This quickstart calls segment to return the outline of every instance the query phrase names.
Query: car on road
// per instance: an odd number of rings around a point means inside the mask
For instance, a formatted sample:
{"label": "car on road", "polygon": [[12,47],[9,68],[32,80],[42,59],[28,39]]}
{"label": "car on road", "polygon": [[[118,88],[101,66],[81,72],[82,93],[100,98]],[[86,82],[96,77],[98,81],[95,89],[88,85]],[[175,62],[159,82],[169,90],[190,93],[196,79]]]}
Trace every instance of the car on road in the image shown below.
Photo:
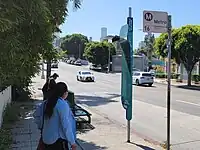
{"label": "car on road", "polygon": [[77,74],[77,81],[89,81],[94,82],[95,81],[94,74],[92,72],[88,71],[79,71]]}
{"label": "car on road", "polygon": [[58,62],[57,61],[53,61],[51,65],[51,68],[58,68]]}
{"label": "car on road", "polygon": [[146,85],[147,83],[148,86],[152,86],[154,82],[154,79],[151,73],[149,72],[134,72],[132,77],[133,83],[134,84],[138,85],[136,86],[142,85]]}

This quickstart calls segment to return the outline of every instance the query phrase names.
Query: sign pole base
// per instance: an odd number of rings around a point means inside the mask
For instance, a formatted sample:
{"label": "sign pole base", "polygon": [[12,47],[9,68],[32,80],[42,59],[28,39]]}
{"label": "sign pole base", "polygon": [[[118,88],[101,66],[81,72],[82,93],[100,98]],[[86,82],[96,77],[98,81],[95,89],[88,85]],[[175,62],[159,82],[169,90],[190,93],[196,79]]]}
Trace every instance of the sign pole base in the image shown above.
{"label": "sign pole base", "polygon": [[130,143],[130,120],[127,120],[127,142]]}

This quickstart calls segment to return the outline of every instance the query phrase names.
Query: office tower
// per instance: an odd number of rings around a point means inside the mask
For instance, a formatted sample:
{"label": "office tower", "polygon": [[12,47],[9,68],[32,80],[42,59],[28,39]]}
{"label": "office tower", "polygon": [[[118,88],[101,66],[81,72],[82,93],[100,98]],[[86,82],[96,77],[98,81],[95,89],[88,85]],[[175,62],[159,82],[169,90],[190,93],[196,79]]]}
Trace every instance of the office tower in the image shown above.
{"label": "office tower", "polygon": [[107,35],[107,28],[106,27],[102,27],[101,30],[101,36],[100,41],[104,40],[102,39],[105,38]]}

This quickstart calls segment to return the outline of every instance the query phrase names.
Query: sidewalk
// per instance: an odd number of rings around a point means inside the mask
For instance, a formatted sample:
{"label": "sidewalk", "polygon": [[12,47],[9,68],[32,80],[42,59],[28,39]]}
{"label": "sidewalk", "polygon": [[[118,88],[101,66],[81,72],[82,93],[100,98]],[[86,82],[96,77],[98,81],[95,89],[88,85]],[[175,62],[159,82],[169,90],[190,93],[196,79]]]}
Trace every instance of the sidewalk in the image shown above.
{"label": "sidewalk", "polygon": [[[200,84],[195,84],[193,82],[191,86],[187,86],[187,81],[183,81],[182,83],[180,82],[176,82],[176,79],[171,79],[171,85],[174,86],[185,89],[198,90],[200,90]],[[165,79],[155,78],[154,81],[155,83],[166,84],[167,84],[167,79]]]}
{"label": "sidewalk", "polygon": [[[91,109],[86,108],[92,115],[92,125],[93,125],[95,129],[77,135],[79,143],[84,149],[85,150],[119,150],[159,150],[163,149],[159,146],[156,146],[145,141],[141,138],[131,133],[131,138],[133,142],[129,144],[125,142],[126,140],[126,128],[123,127],[116,124],[107,118],[102,115],[97,113]],[[37,145],[40,134],[35,124],[34,124],[32,115],[34,110],[30,110],[32,111],[27,112],[27,115],[16,123],[13,127],[13,137],[15,142],[14,142],[12,146],[12,150],[36,150]],[[41,96],[41,91],[37,89],[42,85],[44,81],[41,80],[39,76],[34,79],[34,87],[36,92],[34,98],[38,100],[33,101],[35,105],[40,102],[41,102],[42,97]],[[79,148],[78,146],[77,150],[81,150],[80,146]]]}
{"label": "sidewalk", "polygon": [[[94,129],[77,135],[79,143],[84,149],[85,150],[104,150],[102,149],[109,150],[158,150],[162,149],[158,146],[156,146],[146,142],[142,139],[133,134],[131,135],[131,139],[133,139],[134,143],[129,144],[125,142],[126,138],[126,129],[117,125],[116,125],[108,119],[101,116],[89,110],[92,114],[92,125],[96,128]],[[34,124],[32,115],[33,111],[29,111],[31,112],[27,112],[27,117],[23,118],[13,126],[13,132],[12,130],[14,141],[14,142],[12,146],[12,150],[36,150],[37,145],[40,134],[35,124]],[[77,150],[81,150],[80,146],[79,148],[78,146]],[[36,101],[37,104],[40,101]]]}

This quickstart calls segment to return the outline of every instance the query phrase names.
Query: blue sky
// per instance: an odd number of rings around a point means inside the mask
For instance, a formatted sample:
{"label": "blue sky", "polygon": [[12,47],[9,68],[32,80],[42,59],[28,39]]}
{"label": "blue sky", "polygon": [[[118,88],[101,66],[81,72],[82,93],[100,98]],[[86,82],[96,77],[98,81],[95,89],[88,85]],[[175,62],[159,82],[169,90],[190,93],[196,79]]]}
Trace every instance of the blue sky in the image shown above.
{"label": "blue sky", "polygon": [[63,33],[59,36],[64,36],[68,34],[76,33],[80,33],[93,38],[93,40],[99,41],[100,37],[100,31],[101,27],[107,27],[108,31],[108,34],[112,34],[114,35],[119,34],[119,31],[122,25],[126,24],[126,19],[128,15],[128,7],[132,7],[133,13],[132,11],[134,22],[134,48],[138,47],[138,43],[144,38],[144,33],[139,29],[142,29],[142,16],[143,10],[167,11],[172,17],[172,27],[179,27],[188,24],[200,24],[200,0],[83,0],[82,6],[80,10],[74,11],[69,5],[69,15],[66,19],[65,23],[61,27]]}

